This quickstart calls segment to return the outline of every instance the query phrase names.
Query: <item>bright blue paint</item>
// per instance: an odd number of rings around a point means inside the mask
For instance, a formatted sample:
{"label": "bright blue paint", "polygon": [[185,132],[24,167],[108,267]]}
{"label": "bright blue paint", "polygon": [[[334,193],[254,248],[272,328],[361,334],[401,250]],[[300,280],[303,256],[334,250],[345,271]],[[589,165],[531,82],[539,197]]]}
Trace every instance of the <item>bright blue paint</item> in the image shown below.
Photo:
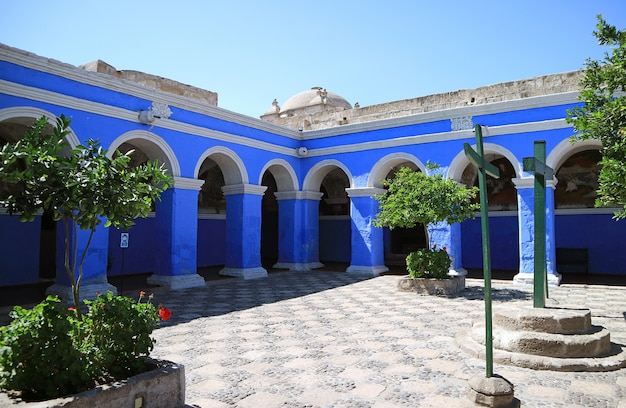
{"label": "bright blue paint", "polygon": [[156,241],[157,263],[155,273],[161,275],[173,276],[197,273],[196,259],[197,245],[197,191],[177,188],[170,188],[161,194],[161,201],[157,202],[156,211],[157,216]]}
{"label": "bright blue paint", "polygon": [[379,209],[378,201],[373,197],[366,196],[362,197],[351,197],[351,204],[352,223],[351,228],[351,266],[384,266],[383,235],[383,230],[373,225],[374,218]]}
{"label": "bright blue paint", "polygon": [[[490,217],[489,222],[491,249],[491,261],[492,269],[518,271],[519,265],[519,252],[517,243],[518,229],[517,216],[507,216],[503,217]],[[462,267],[470,269],[482,269],[483,265],[482,260],[482,249],[480,237],[480,217],[475,218],[477,219],[464,221],[461,226],[462,240]]]}
{"label": "bright blue paint", "polygon": [[2,253],[0,253],[0,285],[4,286],[34,283],[39,280],[39,257],[40,243],[38,239],[33,239],[33,237],[38,237],[41,227],[41,217],[35,217],[35,221],[28,223],[21,223],[17,215],[10,216],[0,216],[0,248],[2,248]]}
{"label": "bright blue paint", "polygon": [[[125,232],[129,232],[129,246],[124,250],[120,247],[121,236],[120,235],[122,231],[113,227],[109,228],[109,242],[108,246],[109,262],[109,275],[114,276],[123,274],[126,275],[152,272],[155,270],[156,264],[154,255],[156,243],[156,219],[152,218],[139,218],[135,220],[135,225]],[[124,251],[124,263],[122,271],[122,252]]]}
{"label": "bright blue paint", "polygon": [[229,268],[244,269],[261,267],[260,248],[261,214],[261,204],[262,196],[253,194],[235,194],[225,196],[226,200],[227,227],[226,234],[227,250],[225,267]]}
{"label": "bright blue paint", "polygon": [[611,214],[596,214],[580,215],[556,215],[556,236],[555,240],[556,248],[588,248],[589,264],[589,273],[596,274],[606,274],[623,275],[626,262],[626,252],[624,248],[624,221],[614,221]]}

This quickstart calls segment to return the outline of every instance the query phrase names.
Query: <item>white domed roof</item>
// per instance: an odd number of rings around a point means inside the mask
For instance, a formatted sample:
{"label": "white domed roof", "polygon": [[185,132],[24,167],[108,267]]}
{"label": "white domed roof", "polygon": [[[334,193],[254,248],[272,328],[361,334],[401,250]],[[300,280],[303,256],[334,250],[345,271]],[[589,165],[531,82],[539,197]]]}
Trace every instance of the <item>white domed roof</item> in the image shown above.
{"label": "white domed roof", "polygon": [[319,87],[314,87],[308,90],[301,92],[289,98],[283,105],[279,111],[283,112],[306,109],[306,108],[318,105],[327,105],[333,108],[340,107],[346,109],[352,109],[351,104],[346,99],[335,93]]}

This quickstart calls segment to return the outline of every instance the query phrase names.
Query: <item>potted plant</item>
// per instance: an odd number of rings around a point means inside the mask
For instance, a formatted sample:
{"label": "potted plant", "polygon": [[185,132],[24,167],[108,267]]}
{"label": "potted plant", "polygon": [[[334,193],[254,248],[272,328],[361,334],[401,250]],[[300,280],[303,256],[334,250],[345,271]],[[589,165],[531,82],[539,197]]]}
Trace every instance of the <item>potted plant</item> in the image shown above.
{"label": "potted plant", "polygon": [[[72,149],[67,144],[70,120],[62,115],[51,130],[45,117],[38,120],[18,142],[5,144],[0,150],[0,180],[5,188],[0,188],[0,206],[6,208],[9,214],[19,214],[21,222],[33,221],[36,213],[42,211],[50,213],[56,221],[62,221],[65,231],[64,265],[71,284],[73,305],[69,308],[53,295],[29,310],[16,306],[11,315],[12,323],[0,329],[0,388],[16,393],[25,399],[48,399],[82,391],[112,381],[118,381],[166,364],[150,362],[149,355],[155,342],[150,336],[159,318],[169,318],[171,312],[164,307],[154,308],[151,296],[145,299],[145,293],[140,294],[139,301],[108,293],[81,304],[80,291],[85,256],[96,229],[104,220],[105,226],[129,228],[137,216],[147,216],[152,204],[172,182],[164,167],[155,162],[129,168],[131,152],[110,157],[97,141],[91,140]],[[75,238],[79,228],[90,232],[84,248],[79,249]],[[182,393],[184,402],[184,373]]]}
{"label": "potted plant", "polygon": [[[477,193],[477,187],[468,188],[452,180],[446,180],[438,170],[439,165],[428,163],[428,169],[434,174],[430,175],[404,167],[398,170],[393,177],[384,181],[387,192],[376,197],[380,205],[380,210],[373,224],[379,227],[401,228],[412,228],[419,224],[424,225],[428,246],[407,255],[406,264],[409,275],[399,282],[399,289],[404,290],[414,290],[425,293],[439,294],[462,289],[458,286],[465,284],[462,277],[452,279],[448,282],[424,282],[425,279],[437,281],[448,280],[448,272],[451,260],[446,247],[437,247],[429,242],[428,225],[442,222],[453,224],[472,218],[479,209],[479,204],[472,202]],[[434,286],[432,290],[427,289],[429,285]],[[445,289],[449,285],[453,289]]]}

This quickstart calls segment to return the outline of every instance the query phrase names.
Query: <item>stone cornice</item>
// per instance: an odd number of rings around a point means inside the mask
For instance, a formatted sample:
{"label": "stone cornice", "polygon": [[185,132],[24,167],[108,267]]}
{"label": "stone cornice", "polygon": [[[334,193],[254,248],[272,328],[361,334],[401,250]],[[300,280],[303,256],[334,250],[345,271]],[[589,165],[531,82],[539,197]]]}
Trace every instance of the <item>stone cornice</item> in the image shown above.
{"label": "stone cornice", "polygon": [[[517,189],[527,189],[534,188],[534,177],[525,177],[521,178],[512,178],[511,180],[516,188]],[[558,183],[558,179],[554,176],[552,180],[546,180],[546,188],[550,188],[555,189]]]}
{"label": "stone cornice", "polygon": [[386,193],[385,189],[374,187],[363,187],[361,188],[347,188],[345,189],[347,193],[350,198],[361,197],[374,197],[374,196]]}
{"label": "stone cornice", "polygon": [[310,191],[304,190],[306,191],[281,191],[274,193],[277,200],[291,200],[295,199],[302,200],[321,200],[323,193],[316,191]]}
{"label": "stone cornice", "polygon": [[188,178],[180,177],[173,177],[174,181],[173,187],[178,189],[182,189],[200,191],[200,190],[205,182],[204,180]]}
{"label": "stone cornice", "polygon": [[238,184],[236,185],[227,185],[222,187],[223,194],[226,196],[230,195],[243,194],[260,195],[264,195],[267,188],[266,186],[262,186],[249,184]]}

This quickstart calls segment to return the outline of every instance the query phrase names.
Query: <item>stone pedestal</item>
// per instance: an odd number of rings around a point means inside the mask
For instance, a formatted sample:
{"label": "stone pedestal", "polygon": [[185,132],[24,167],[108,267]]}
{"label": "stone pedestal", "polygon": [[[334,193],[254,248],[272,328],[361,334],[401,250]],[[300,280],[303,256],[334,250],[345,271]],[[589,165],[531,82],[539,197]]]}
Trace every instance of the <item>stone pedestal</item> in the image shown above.
{"label": "stone pedestal", "polygon": [[[493,361],[498,363],[518,366],[540,370],[565,371],[608,371],[626,368],[626,346],[610,343],[610,333],[604,327],[592,325],[590,311],[586,309],[544,308],[534,308],[529,306],[507,305],[493,310]],[[467,332],[457,334],[456,340],[461,349],[479,358],[485,358],[485,330],[484,321],[479,321]]]}
{"label": "stone pedestal", "polygon": [[495,375],[489,378],[477,376],[469,380],[470,386],[467,394],[468,398],[477,405],[498,408],[516,408],[520,406],[520,401],[514,397],[514,385],[501,376]]}

